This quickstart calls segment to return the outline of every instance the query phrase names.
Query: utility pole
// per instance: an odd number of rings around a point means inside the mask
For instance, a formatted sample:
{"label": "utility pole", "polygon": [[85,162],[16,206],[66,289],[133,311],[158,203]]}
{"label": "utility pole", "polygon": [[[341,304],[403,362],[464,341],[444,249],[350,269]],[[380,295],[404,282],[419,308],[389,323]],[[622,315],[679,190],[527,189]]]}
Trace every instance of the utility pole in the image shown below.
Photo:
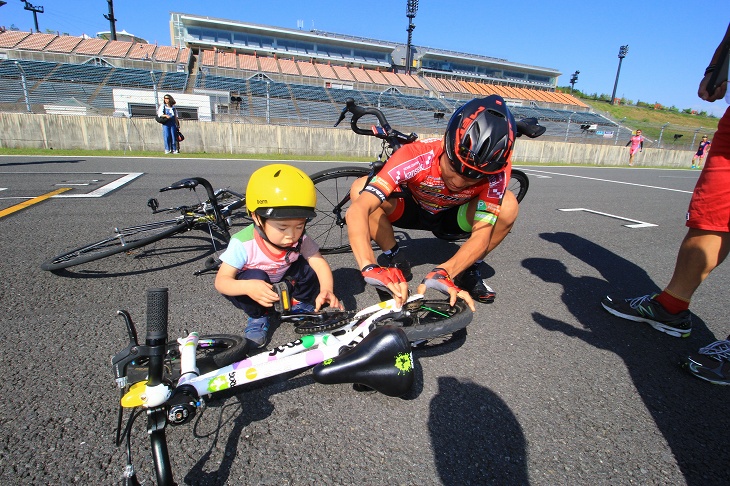
{"label": "utility pole", "polygon": [[117,40],[116,32],[115,23],[117,19],[114,18],[113,5],[113,0],[107,0],[108,5],[109,13],[102,16],[110,22],[110,30],[111,40]]}
{"label": "utility pole", "polygon": [[418,8],[418,0],[407,0],[407,17],[409,20],[409,25],[407,29],[408,34],[406,54],[406,74],[411,74],[412,56],[412,49],[411,45],[412,37],[412,33],[415,28],[413,21],[416,15]]}
{"label": "utility pole", "polygon": [[620,47],[619,54],[618,53],[619,62],[615,82],[610,102],[612,104],[614,104],[619,77],[622,61],[627,55],[629,48],[628,44]]}
{"label": "utility pole", "polygon": [[40,32],[38,22],[37,13],[44,13],[44,8],[41,6],[34,6],[30,4],[27,0],[21,0],[25,3],[24,9],[33,12],[34,21],[35,27],[36,32]]}

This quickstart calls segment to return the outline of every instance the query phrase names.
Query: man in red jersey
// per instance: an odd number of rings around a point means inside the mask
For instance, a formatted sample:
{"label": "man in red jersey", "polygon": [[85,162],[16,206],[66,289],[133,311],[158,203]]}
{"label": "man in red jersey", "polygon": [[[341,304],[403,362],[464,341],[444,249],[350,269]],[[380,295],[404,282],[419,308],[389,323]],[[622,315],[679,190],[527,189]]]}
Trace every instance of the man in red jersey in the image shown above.
{"label": "man in red jersey", "polygon": [[[452,304],[461,297],[474,309],[472,298],[485,303],[494,301],[495,293],[482,279],[478,266],[481,260],[503,240],[513,226],[518,214],[518,202],[507,186],[511,171],[511,154],[516,132],[515,120],[501,97],[494,95],[470,101],[458,109],[450,119],[443,140],[424,140],[405,145],[396,151],[367,186],[363,189],[365,178],[358,179],[351,187],[352,203],[346,215],[349,239],[358,265],[366,282],[391,293],[399,305],[406,301],[408,293],[407,281],[410,277],[410,265],[399,249],[392,227],[427,230],[437,233],[471,233],[455,255],[432,270],[419,285],[418,292],[423,293],[427,287],[449,294]],[[385,252],[376,260],[370,240],[375,241]],[[401,197],[390,196],[396,189],[407,193]]]}

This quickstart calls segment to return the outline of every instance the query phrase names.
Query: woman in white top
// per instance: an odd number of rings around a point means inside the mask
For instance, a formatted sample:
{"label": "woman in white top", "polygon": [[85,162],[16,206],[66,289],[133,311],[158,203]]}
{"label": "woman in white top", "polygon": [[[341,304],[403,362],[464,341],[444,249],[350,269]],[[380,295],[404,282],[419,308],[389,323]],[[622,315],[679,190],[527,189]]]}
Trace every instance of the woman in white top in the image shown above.
{"label": "woman in white top", "polygon": [[163,130],[163,139],[166,154],[173,153],[179,153],[177,137],[177,133],[179,126],[179,120],[175,106],[176,103],[173,97],[169,94],[164,94],[164,102],[158,110],[158,116],[166,119],[162,126]]}

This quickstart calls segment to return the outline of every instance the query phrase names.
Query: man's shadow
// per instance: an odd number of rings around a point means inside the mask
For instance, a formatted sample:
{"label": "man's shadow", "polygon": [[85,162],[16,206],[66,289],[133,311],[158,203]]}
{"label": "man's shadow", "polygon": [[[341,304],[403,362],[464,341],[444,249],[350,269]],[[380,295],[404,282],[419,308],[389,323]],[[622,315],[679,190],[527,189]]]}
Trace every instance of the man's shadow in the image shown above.
{"label": "man's shadow", "polygon": [[624,299],[660,290],[644,270],[631,262],[588,240],[571,233],[541,233],[543,240],[559,245],[568,253],[596,269],[605,280],[588,276],[573,277],[562,262],[554,259],[530,258],[523,261],[523,266],[536,276],[547,282],[557,283],[563,287],[562,301],[582,327],[578,327],[534,311],[533,316],[536,323],[548,330],[561,332],[568,336],[578,338],[597,348],[610,351],[622,358],[639,394],[671,449],[688,485],[730,484],[730,449],[726,447],[724,439],[729,425],[727,400],[728,396],[724,389],[696,379],[681,371],[677,365],[678,356],[693,351],[714,339],[702,321],[693,315],[692,340],[682,340],[665,335],[642,323],[633,323],[608,314],[600,307],[600,300],[609,291]]}
{"label": "man's shadow", "polygon": [[498,395],[485,387],[469,382],[461,382],[453,377],[439,377],[438,382],[438,393],[431,401],[428,425],[435,458],[435,462],[442,484],[463,484],[528,485],[526,441],[520,425],[512,411]]}

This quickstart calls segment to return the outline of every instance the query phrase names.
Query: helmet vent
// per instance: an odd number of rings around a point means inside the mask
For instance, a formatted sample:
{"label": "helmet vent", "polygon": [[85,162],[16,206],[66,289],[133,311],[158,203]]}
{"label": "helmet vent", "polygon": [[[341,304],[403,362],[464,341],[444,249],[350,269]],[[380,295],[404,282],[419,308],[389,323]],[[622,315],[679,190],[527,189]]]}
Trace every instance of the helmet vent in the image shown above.
{"label": "helmet vent", "polygon": [[281,171],[282,170],[277,170],[274,175],[274,177],[278,177],[280,175]]}
{"label": "helmet vent", "polygon": [[491,110],[491,109],[486,111],[493,115],[503,119],[505,118],[504,114],[499,112],[495,110]]}

